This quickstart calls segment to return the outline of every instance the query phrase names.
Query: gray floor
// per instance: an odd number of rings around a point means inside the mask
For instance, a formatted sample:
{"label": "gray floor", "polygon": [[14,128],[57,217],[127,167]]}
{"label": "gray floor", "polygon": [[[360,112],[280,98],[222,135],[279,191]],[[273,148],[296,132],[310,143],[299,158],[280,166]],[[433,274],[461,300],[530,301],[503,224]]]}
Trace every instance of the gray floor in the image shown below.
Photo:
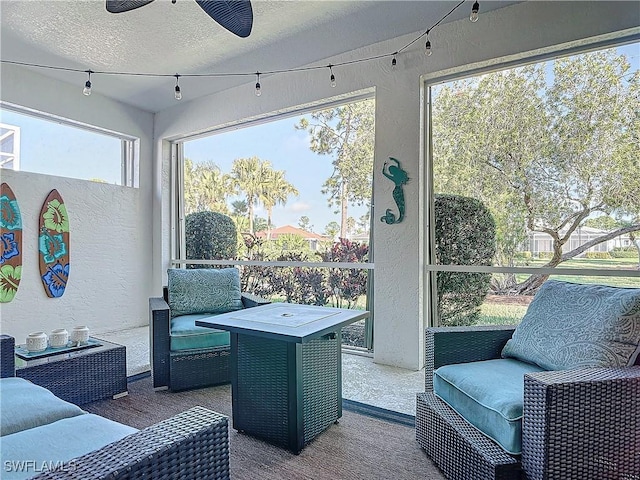
{"label": "gray floor", "polygon": [[[415,415],[415,397],[417,392],[424,391],[424,370],[414,371],[374,363],[371,357],[348,353],[344,352],[342,356],[343,388],[343,398],[356,401],[407,414]],[[96,337],[127,346],[127,372],[129,376],[149,371],[149,335],[148,326],[114,332],[96,333]]]}

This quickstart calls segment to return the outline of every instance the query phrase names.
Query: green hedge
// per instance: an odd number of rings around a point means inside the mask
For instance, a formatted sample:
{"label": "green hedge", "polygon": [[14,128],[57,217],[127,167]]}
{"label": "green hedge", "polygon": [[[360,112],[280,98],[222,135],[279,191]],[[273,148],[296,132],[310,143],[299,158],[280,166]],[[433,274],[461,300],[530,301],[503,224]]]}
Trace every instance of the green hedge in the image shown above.
{"label": "green hedge", "polygon": [[[435,245],[436,263],[443,265],[491,265],[496,252],[496,228],[494,219],[488,209],[478,199],[454,195],[435,195]],[[488,273],[437,272],[438,308],[440,324],[445,326],[454,325],[471,325],[477,322],[480,312],[480,308],[489,290],[492,275]]]}
{"label": "green hedge", "polygon": [[610,259],[613,257],[608,253],[610,252],[586,252],[585,257],[585,258],[590,259]]}
{"label": "green hedge", "polygon": [[[236,226],[232,219],[226,215],[217,212],[203,211],[187,215],[185,219],[185,231],[186,255],[187,259],[209,260],[232,259],[236,258],[237,252],[237,231]],[[189,268],[216,268],[211,265],[190,265]]]}

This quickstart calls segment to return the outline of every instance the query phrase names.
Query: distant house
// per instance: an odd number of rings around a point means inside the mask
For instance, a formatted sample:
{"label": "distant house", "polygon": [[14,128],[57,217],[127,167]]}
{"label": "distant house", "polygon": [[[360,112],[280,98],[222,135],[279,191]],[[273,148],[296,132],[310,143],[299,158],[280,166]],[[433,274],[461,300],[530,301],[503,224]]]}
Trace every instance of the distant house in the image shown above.
{"label": "distant house", "polygon": [[[587,242],[600,237],[608,233],[607,231],[589,227],[578,227],[571,235],[568,242],[563,247],[563,252],[567,252],[575,249]],[[543,252],[553,252],[553,240],[548,234],[540,232],[534,232],[529,234],[528,241],[524,249],[530,251],[534,257]],[[598,244],[590,248],[584,253],[578,256],[583,256],[588,252],[609,252],[615,248],[632,246],[628,233]]]}
{"label": "distant house", "polygon": [[318,250],[319,244],[321,242],[329,242],[333,239],[329,237],[306,231],[302,229],[288,225],[272,229],[269,232],[265,231],[256,232],[255,236],[260,239],[265,239],[276,240],[283,235],[294,235],[299,236],[308,241],[310,249],[314,250]]}

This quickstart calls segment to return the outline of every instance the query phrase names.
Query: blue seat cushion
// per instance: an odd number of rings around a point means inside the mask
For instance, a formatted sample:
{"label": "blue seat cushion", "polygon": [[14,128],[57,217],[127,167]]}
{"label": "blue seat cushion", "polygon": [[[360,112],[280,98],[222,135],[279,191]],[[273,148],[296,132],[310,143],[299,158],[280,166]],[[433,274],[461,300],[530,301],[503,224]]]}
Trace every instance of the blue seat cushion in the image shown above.
{"label": "blue seat cushion", "polygon": [[628,288],[591,284],[578,284],[548,279],[541,287],[528,308],[524,317],[503,349],[502,356],[536,364],[548,370],[560,370],[593,367],[620,367],[634,365],[640,351],[640,288]]}
{"label": "blue seat cushion", "polygon": [[21,378],[2,378],[0,382],[0,437],[24,430],[52,423],[65,418],[77,416],[85,413],[81,408],[57,397],[50,391]]}
{"label": "blue seat cushion", "polygon": [[225,346],[230,345],[230,335],[228,331],[208,328],[195,325],[194,321],[209,318],[213,315],[207,314],[192,314],[175,317],[171,319],[170,336],[170,347],[171,351],[178,351]]}
{"label": "blue seat cushion", "polygon": [[243,308],[241,293],[239,270],[235,268],[226,268],[222,269],[168,269],[168,303],[172,317],[183,315],[203,313],[214,314],[225,313]]}
{"label": "blue seat cushion", "polygon": [[[93,414],[84,414],[60,420],[40,427],[18,432],[2,437],[0,451],[3,480],[13,480],[30,478],[41,471],[50,470],[61,467],[63,463],[103,447],[138,431],[133,428]],[[69,468],[73,468],[74,464],[70,463]]]}
{"label": "blue seat cushion", "polygon": [[512,359],[496,359],[491,360],[442,366],[434,372],[434,393],[444,401],[466,420],[487,436],[495,441],[508,453],[517,455],[521,453],[522,420],[524,392],[524,374],[543,371],[541,367]]}

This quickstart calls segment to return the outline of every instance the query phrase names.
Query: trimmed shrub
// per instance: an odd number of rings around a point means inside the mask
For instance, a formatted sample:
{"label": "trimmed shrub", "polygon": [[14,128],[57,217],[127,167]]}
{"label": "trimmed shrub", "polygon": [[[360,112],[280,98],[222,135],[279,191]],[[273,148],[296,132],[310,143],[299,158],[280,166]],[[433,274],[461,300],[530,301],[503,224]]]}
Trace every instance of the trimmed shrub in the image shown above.
{"label": "trimmed shrub", "polygon": [[[482,202],[473,198],[454,195],[435,195],[435,263],[442,265],[491,265],[496,252],[496,226],[492,215]],[[490,288],[491,273],[437,272],[438,309],[440,324],[444,326],[457,325],[471,325],[477,322],[480,312],[480,308]]]}
{"label": "trimmed shrub", "polygon": [[586,252],[585,257],[585,258],[590,259],[610,259],[613,257],[608,253],[610,252],[599,252],[595,251],[597,252]]}
{"label": "trimmed shrub", "polygon": [[626,247],[617,247],[608,252],[612,258],[634,258],[632,259],[638,258],[638,250],[633,246]]}
{"label": "trimmed shrub", "polygon": [[[188,259],[207,260],[235,259],[237,254],[237,232],[235,222],[228,216],[217,212],[204,211],[192,213],[186,216],[185,223],[186,256]],[[216,268],[212,265],[191,265],[187,268]]]}

